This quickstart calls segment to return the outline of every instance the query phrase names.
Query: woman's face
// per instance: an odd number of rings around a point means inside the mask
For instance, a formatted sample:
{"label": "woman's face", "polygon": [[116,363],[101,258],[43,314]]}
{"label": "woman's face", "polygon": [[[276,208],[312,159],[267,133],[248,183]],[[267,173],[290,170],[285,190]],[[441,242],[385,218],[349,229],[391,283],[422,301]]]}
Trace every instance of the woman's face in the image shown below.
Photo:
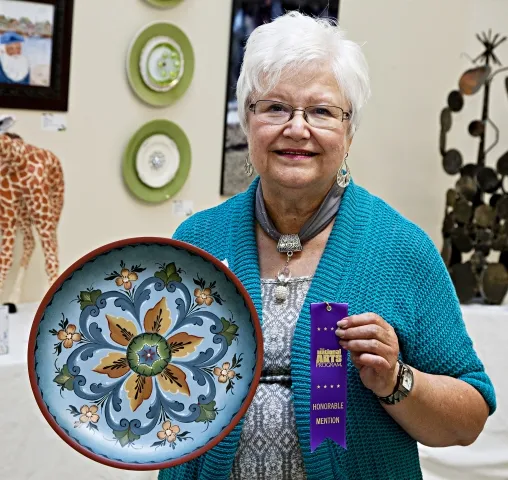
{"label": "woman's face", "polygon": [[[254,113],[249,111],[248,118],[248,135],[250,160],[264,183],[276,188],[316,188],[325,189],[332,184],[348,150],[352,139],[347,135],[350,120],[338,121],[336,128],[330,129],[315,128],[308,124],[303,117],[303,112],[297,111],[289,122],[282,125],[273,125],[261,122]],[[321,105],[339,106],[347,113],[350,108],[338,86],[336,80],[331,71],[316,69],[317,73],[313,72],[302,75],[295,80],[283,80],[270,92],[262,97],[254,97],[252,103],[264,99],[279,101],[302,109],[308,106]]]}

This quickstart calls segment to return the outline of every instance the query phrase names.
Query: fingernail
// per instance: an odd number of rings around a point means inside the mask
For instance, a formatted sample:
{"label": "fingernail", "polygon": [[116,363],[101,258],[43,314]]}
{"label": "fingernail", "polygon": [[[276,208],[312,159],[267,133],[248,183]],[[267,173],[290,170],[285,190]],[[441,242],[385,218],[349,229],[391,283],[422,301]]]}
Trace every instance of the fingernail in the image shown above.
{"label": "fingernail", "polygon": [[339,327],[343,327],[347,326],[348,320],[348,318],[345,318],[343,319],[338,322],[337,321],[337,326]]}
{"label": "fingernail", "polygon": [[337,329],[336,331],[336,335],[340,337],[343,337],[345,335],[345,331],[341,329]]}
{"label": "fingernail", "polygon": [[343,348],[347,350],[348,348],[348,342],[346,341],[341,341],[343,340],[339,341],[339,343],[341,346]]}

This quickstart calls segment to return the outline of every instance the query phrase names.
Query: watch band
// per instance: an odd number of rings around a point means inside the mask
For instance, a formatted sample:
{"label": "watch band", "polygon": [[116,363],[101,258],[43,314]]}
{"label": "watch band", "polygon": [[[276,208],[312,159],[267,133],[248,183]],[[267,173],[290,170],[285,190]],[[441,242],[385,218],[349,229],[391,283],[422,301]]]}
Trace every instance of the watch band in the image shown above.
{"label": "watch band", "polygon": [[386,404],[392,405],[397,403],[407,397],[407,393],[406,393],[400,389],[401,386],[402,376],[406,367],[401,360],[398,359],[399,369],[397,377],[397,381],[394,390],[390,395],[385,397],[381,397],[377,396],[380,401]]}

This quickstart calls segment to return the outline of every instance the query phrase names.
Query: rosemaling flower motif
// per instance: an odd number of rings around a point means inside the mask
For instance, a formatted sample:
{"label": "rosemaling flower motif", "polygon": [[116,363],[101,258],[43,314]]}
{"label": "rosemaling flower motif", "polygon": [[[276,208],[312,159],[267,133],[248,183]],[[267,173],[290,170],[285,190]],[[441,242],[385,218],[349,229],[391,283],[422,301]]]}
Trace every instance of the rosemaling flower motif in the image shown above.
{"label": "rosemaling flower motif", "polygon": [[[219,304],[224,301],[214,289],[215,282],[205,289],[205,281],[199,276],[193,281],[201,287],[192,294],[176,273],[181,271],[170,263],[172,275],[171,279],[165,270],[145,279],[135,288],[131,283],[138,280],[137,273],[146,270],[138,266],[121,271],[122,283],[116,271],[107,278],[123,288],[105,292],[97,291],[93,301],[83,306],[79,320],[80,342],[70,353],[65,364],[58,368],[54,381],[64,392],[63,383],[67,394],[71,392],[93,407],[83,404],[81,411],[72,406],[71,413],[92,426],[99,421],[105,422],[122,447],[132,444],[149,433],[155,441],[151,447],[168,446],[173,449],[177,443],[191,439],[188,431],[180,432],[179,424],[197,422],[210,423],[216,416],[215,402],[217,383],[242,377],[231,369],[240,367],[239,363],[222,363],[222,369],[212,370],[224,357],[237,334],[237,327],[230,322],[218,317],[206,308],[216,300]],[[77,327],[61,323],[68,328],[59,333],[59,339],[74,343],[78,341]],[[173,319],[165,296],[159,294],[154,301],[150,297],[164,290],[175,294],[176,315]],[[189,326],[201,325],[202,331],[208,332],[210,339],[188,333]],[[145,402],[149,403],[140,414],[136,413]],[[96,317],[101,318],[100,327]]]}
{"label": "rosemaling flower motif", "polygon": [[91,422],[96,423],[98,422],[100,417],[97,413],[98,409],[99,408],[95,405],[89,406],[86,405],[82,406],[80,410],[81,415],[78,420],[82,423],[86,423]]}
{"label": "rosemaling flower motif", "polygon": [[74,342],[81,342],[81,335],[78,333],[76,333],[76,325],[70,324],[64,329],[59,330],[57,334],[57,338],[62,341],[65,348],[72,348]]}
{"label": "rosemaling flower motif", "polygon": [[177,435],[180,431],[180,427],[177,425],[172,426],[170,421],[165,421],[162,426],[162,430],[157,433],[157,437],[161,440],[165,440],[169,442],[175,442],[177,437]]}
{"label": "rosemaling flower motif", "polygon": [[230,368],[231,366],[229,362],[225,362],[222,366],[222,369],[218,367],[214,367],[214,374],[218,377],[218,381],[222,383],[224,383],[229,379],[233,379],[236,375],[235,371],[231,370]]}
{"label": "rosemaling flower motif", "polygon": [[138,280],[138,276],[136,272],[129,271],[129,270],[125,268],[121,270],[120,274],[115,280],[117,286],[123,286],[126,290],[130,290],[132,287],[132,282]]}
{"label": "rosemaling flower motif", "polygon": [[121,317],[116,317],[106,314],[110,332],[110,338],[119,346],[124,348],[124,352],[110,352],[93,371],[114,378],[126,377],[124,386],[133,412],[143,403],[143,401],[151,397],[155,379],[162,390],[173,393],[180,393],[189,396],[190,392],[184,371],[170,362],[174,358],[184,358],[194,351],[204,339],[184,332],[177,333],[166,340],[164,336],[167,332],[171,324],[170,312],[167,306],[165,296],[152,308],[147,311],[144,320],[144,332],[140,333],[133,322]]}

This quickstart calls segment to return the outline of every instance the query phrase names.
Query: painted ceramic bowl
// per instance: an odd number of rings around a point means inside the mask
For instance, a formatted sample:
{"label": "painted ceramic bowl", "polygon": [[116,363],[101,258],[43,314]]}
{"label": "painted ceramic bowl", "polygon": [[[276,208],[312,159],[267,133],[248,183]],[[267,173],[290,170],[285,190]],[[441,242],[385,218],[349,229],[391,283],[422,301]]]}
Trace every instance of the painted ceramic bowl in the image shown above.
{"label": "painted ceramic bowl", "polygon": [[262,366],[262,337],[258,316],[248,293],[234,274],[221,262],[204,251],[185,243],[163,238],[133,238],[106,245],[86,255],[66,270],[53,285],[39,306],[31,331],[28,353],[28,369],[34,396],[45,418],[58,435],[77,451],[100,463],[129,470],[155,470],[180,464],[201,455],[221,441],[236,425],[250,404],[259,380]]}

